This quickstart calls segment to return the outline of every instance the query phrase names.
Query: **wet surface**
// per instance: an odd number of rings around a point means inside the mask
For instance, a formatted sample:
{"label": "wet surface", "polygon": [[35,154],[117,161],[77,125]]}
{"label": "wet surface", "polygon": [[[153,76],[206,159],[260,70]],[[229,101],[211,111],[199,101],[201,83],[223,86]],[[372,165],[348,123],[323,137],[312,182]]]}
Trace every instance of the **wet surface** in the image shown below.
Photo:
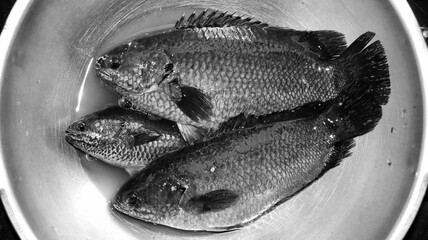
{"label": "wet surface", "polygon": [[[415,221],[405,239],[407,240],[424,239],[428,239],[428,229],[425,228],[428,223],[428,197],[425,196],[420,210],[417,216]],[[0,240],[12,240],[19,239],[11,224],[6,215],[3,205],[0,205]],[[420,21],[421,26],[427,27],[428,23],[428,12],[427,3],[422,0],[411,0],[409,2],[415,12],[415,13]],[[6,17],[11,7],[15,1],[7,0],[2,0],[0,3],[0,26],[3,26]],[[396,132],[396,129],[390,131]],[[19,54],[17,59],[19,60]]]}

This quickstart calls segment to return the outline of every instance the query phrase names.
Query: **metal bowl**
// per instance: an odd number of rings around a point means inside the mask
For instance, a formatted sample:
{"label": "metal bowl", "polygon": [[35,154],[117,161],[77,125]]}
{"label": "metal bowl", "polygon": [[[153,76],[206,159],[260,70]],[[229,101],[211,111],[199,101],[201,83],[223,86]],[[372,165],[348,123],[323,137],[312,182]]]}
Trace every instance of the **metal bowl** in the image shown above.
{"label": "metal bowl", "polygon": [[[399,239],[403,237],[416,214],[428,181],[428,161],[425,154],[426,92],[424,81],[428,81],[427,52],[415,20],[406,1],[361,1],[315,0],[233,1],[219,0],[214,2],[202,0],[195,1],[143,0],[116,1],[112,0],[38,1],[17,1],[0,39],[1,109],[1,141],[0,178],[1,198],[20,236],[24,239],[175,239],[181,237],[188,239]],[[392,90],[390,101],[384,108],[383,118],[374,131],[358,139],[353,155],[308,188],[253,224],[238,231],[217,234],[185,232],[137,221],[113,211],[109,203],[117,189],[129,177],[125,172],[85,157],[62,140],[66,126],[79,116],[97,110],[108,102],[114,102],[116,98],[98,84],[89,65],[94,56],[130,36],[171,24],[186,10],[212,8],[248,15],[271,24],[300,29],[332,29],[346,34],[349,43],[365,31],[373,31],[384,45],[390,67]]]}

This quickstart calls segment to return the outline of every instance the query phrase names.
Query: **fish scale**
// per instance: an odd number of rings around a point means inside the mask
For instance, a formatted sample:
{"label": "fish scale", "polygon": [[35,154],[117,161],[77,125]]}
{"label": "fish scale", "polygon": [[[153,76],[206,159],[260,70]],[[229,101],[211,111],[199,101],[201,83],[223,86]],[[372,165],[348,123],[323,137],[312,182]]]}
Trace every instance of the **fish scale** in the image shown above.
{"label": "fish scale", "polygon": [[[325,101],[333,99],[344,86],[355,80],[345,63],[339,60],[339,55],[344,52],[346,45],[343,34],[333,31],[302,31],[272,26],[262,23],[257,23],[249,19],[236,21],[236,16],[228,14],[209,17],[210,18],[224,18],[216,22],[208,21],[208,15],[197,20],[177,22],[176,28],[148,35],[134,40],[108,52],[96,61],[96,70],[101,80],[115,92],[132,103],[134,109],[141,109],[174,121],[181,125],[189,125],[200,128],[216,128],[223,122],[242,113],[249,115],[263,115],[279,111],[289,110],[314,101]],[[126,74],[133,74],[138,81],[131,84],[124,81]],[[113,60],[120,62],[120,67],[114,69],[110,67]],[[171,72],[165,72],[167,64],[172,64],[173,68]],[[171,87],[181,89],[175,92],[176,97],[172,95]],[[140,69],[141,75],[126,69]],[[192,92],[185,93],[186,89],[197,89]],[[237,89],[240,91],[230,91],[225,94],[228,89]],[[370,33],[365,38],[373,38]],[[202,99],[207,102],[200,102],[196,99]],[[153,91],[161,93],[157,95]]]}
{"label": "fish scale", "polygon": [[[390,92],[390,83],[387,63],[382,46],[379,41],[365,47],[373,34],[366,33],[347,49],[342,55],[344,66],[349,66],[356,79],[337,94],[326,109],[317,115],[297,120],[289,121],[288,112],[280,112],[265,116],[245,116],[241,114],[220,127],[218,131],[209,135],[202,141],[171,154],[166,155],[153,162],[123,185],[115,197],[113,205],[116,209],[134,218],[179,229],[197,231],[227,231],[243,227],[256,220],[312,183],[351,154],[350,150],[355,146],[354,138],[369,132],[376,126],[382,115],[382,105],[387,103]],[[318,70],[318,66],[313,64],[302,72]],[[233,110],[229,102],[225,101],[222,107]],[[178,187],[174,190],[163,186],[167,183]],[[247,122],[258,122],[255,126],[246,127]],[[234,88],[230,87],[223,90],[233,92]],[[287,96],[296,96],[294,93]]]}
{"label": "fish scale", "polygon": [[[254,85],[262,89],[255,97],[260,98],[258,109],[247,108],[247,114],[261,115],[267,113],[265,110],[267,106],[271,112],[277,109],[292,109],[305,103],[317,100],[325,100],[335,97],[335,91],[329,84],[316,85],[311,92],[305,92],[306,84],[301,84],[296,80],[287,86],[287,80],[295,76],[304,76],[305,74],[301,72],[296,73],[287,69],[281,69],[282,61],[274,61],[267,59],[265,64],[260,64],[261,59],[254,59],[250,62],[249,58],[237,58],[236,55],[222,55],[226,59],[237,59],[231,62],[230,66],[220,64],[208,58],[213,54],[191,54],[187,53],[182,56],[178,54],[174,55],[179,66],[186,66],[182,68],[177,67],[176,71],[179,72],[184,84],[191,85],[201,89],[205,92],[210,92],[210,98],[215,99],[217,95],[225,91],[228,95],[226,99],[232,97],[234,101],[228,101],[231,105],[226,109],[217,106],[210,120],[217,124],[221,123],[230,115],[234,116],[239,114],[239,111],[232,111],[240,108],[245,97],[245,93],[250,93],[254,91]],[[200,67],[199,71],[190,67],[194,62],[187,59],[201,59],[204,67]],[[225,75],[220,75],[212,70],[212,66],[216,66],[225,70]],[[308,79],[314,79],[313,75],[317,75],[322,78],[323,76],[316,70],[314,74],[307,76]],[[211,82],[216,82],[216,86],[219,86],[215,90],[211,88]],[[294,102],[288,101],[284,101],[284,96],[289,97],[289,100],[296,99]],[[229,78],[234,73],[241,77]],[[250,86],[246,86],[243,82],[251,82]],[[286,94],[286,91],[291,92],[296,92],[296,94]],[[282,87],[283,91],[277,89],[278,85]],[[270,67],[266,69],[260,70],[261,67]],[[260,96],[271,96],[267,99]],[[240,66],[249,66],[249,68],[238,67]],[[305,93],[309,96],[302,97]],[[260,76],[259,72],[265,73]],[[259,68],[251,67],[253,66],[259,66]],[[319,95],[325,95],[325,97],[320,97]],[[326,74],[331,75],[326,70]],[[238,71],[235,69],[243,69]],[[181,60],[184,63],[180,64]],[[263,78],[258,77],[263,76]]]}
{"label": "fish scale", "polygon": [[71,124],[67,129],[66,134],[66,140],[78,149],[92,156],[112,165],[127,168],[131,168],[135,169],[142,168],[158,157],[170,152],[177,150],[187,145],[183,139],[175,123],[162,119],[150,119],[159,117],[150,116],[146,114],[113,106],[85,116]]}
{"label": "fish scale", "polygon": [[[236,154],[233,147],[227,148],[229,152],[232,156],[227,160],[220,157],[211,159],[211,161],[193,159],[206,165],[206,168],[196,172],[192,171],[193,179],[191,183],[197,190],[191,194],[198,195],[203,194],[211,189],[226,188],[233,189],[239,194],[243,196],[233,209],[227,209],[221,212],[216,213],[216,217],[210,214],[193,215],[186,217],[187,213],[180,212],[182,219],[193,219],[184,226],[177,225],[177,222],[169,221],[176,218],[166,218],[163,223],[181,228],[185,228],[192,225],[203,225],[207,227],[215,224],[216,219],[223,219],[222,226],[232,226],[240,223],[244,220],[250,220],[254,218],[246,213],[259,213],[264,211],[278,201],[285,195],[289,195],[296,188],[301,188],[301,181],[307,177],[300,162],[303,158],[299,157],[299,161],[293,161],[289,159],[282,161],[277,161],[277,156],[273,152],[293,151],[300,146],[298,153],[302,151],[302,147],[297,144],[292,144],[286,147],[283,142],[276,137],[278,131],[287,136],[287,143],[298,143],[300,139],[311,139],[301,134],[300,127],[290,129],[287,127],[276,126],[269,129],[265,128],[261,128],[255,131],[264,133],[268,131],[272,133],[267,142],[259,139],[267,139],[267,137],[260,138],[260,134],[255,134],[249,138],[234,138],[234,143],[242,141],[250,143],[244,153]],[[324,152],[317,150],[304,159],[316,167],[319,173],[324,166],[322,161]],[[272,184],[266,183],[266,175],[270,175],[272,181],[277,184],[273,187],[275,194],[266,194]],[[330,147],[332,140],[329,138],[323,138],[324,146],[327,150],[327,155],[331,155],[332,151]],[[209,171],[212,161],[218,164],[222,163],[221,171],[217,170],[213,172]],[[182,172],[180,170],[172,168],[170,173],[180,175]],[[242,176],[243,182],[238,178],[231,181],[230,177],[235,175]],[[267,155],[257,153],[265,146]],[[257,148],[250,147],[255,141],[261,145]],[[304,149],[311,149],[307,147],[312,144],[307,142]],[[206,180],[206,175],[214,175]],[[314,138],[314,141],[320,141],[320,138]],[[229,183],[232,182],[236,182],[238,186]],[[318,136],[314,130],[313,136]],[[187,168],[196,169],[191,166]]]}

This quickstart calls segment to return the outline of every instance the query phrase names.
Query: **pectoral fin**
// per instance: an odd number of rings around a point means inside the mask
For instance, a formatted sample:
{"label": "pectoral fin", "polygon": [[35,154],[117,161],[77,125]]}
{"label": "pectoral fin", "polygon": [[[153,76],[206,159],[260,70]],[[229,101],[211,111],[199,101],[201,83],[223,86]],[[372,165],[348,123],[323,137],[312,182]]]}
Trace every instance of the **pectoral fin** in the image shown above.
{"label": "pectoral fin", "polygon": [[131,176],[133,176],[143,169],[143,167],[135,168],[137,167],[132,168],[131,167],[127,168],[124,168],[125,171]]}
{"label": "pectoral fin", "polygon": [[191,144],[200,139],[208,132],[206,129],[198,128],[191,125],[179,124],[178,122],[177,125],[185,141]]}
{"label": "pectoral fin", "polygon": [[202,90],[192,87],[185,85],[180,85],[177,80],[169,82],[171,99],[179,108],[184,114],[197,123],[201,120],[208,120],[212,114],[212,109],[213,107],[209,96],[205,94]]}
{"label": "pectoral fin", "polygon": [[238,201],[239,195],[235,192],[230,190],[224,189],[219,189],[205,194],[200,196],[192,197],[194,198],[189,199],[185,205],[185,210],[192,212],[203,213],[215,211],[219,211],[230,207],[234,205]]}
{"label": "pectoral fin", "polygon": [[134,136],[134,147],[140,145],[157,140],[160,136],[161,135],[156,132],[146,132],[142,133],[139,134],[135,135]]}

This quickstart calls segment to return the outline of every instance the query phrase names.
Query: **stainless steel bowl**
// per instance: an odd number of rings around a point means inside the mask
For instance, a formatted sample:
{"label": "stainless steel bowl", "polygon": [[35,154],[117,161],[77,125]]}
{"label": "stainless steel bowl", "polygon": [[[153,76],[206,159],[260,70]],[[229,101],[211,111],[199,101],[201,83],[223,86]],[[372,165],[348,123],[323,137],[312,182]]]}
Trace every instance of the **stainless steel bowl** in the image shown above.
{"label": "stainless steel bowl", "polygon": [[[132,0],[126,1],[104,0],[63,0],[41,1],[19,0],[11,14],[0,39],[1,113],[0,135],[1,139],[0,180],[1,198],[20,236],[25,239],[176,239],[181,237],[189,239],[399,239],[403,237],[416,213],[427,185],[428,177],[428,161],[426,157],[426,112],[427,50],[410,9],[405,1],[285,0],[210,1]],[[217,234],[184,232],[137,221],[119,214],[111,209],[109,202],[116,190],[128,177],[123,171],[86,158],[71,147],[62,138],[67,125],[78,116],[96,110],[114,99],[94,78],[92,69],[87,67],[94,56],[124,39],[145,29],[172,23],[184,10],[214,8],[251,16],[271,24],[301,29],[332,29],[345,33],[349,43],[365,31],[374,31],[385,47],[390,67],[392,90],[390,101],[384,108],[384,116],[374,131],[358,139],[353,155],[314,184],[255,223],[239,231]]]}

